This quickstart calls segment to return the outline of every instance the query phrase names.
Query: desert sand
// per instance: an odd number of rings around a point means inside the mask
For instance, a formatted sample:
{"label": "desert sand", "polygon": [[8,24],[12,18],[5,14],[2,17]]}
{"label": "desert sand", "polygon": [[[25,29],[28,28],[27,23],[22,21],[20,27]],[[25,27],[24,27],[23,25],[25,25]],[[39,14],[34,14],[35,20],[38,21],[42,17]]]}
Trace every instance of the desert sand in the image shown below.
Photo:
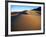
{"label": "desert sand", "polygon": [[21,14],[18,16],[17,17],[14,13],[11,17],[11,30],[14,31],[20,31],[33,30],[40,30],[41,28],[41,15],[35,12],[35,11],[30,13],[29,10],[27,13],[29,14]]}

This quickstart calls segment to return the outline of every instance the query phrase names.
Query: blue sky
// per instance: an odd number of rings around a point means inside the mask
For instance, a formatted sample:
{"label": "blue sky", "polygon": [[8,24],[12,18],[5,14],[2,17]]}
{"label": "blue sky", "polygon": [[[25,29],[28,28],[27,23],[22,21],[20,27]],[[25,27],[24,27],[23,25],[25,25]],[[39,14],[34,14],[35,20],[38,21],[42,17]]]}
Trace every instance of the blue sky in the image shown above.
{"label": "blue sky", "polygon": [[11,5],[11,12],[13,12],[21,10],[21,11],[26,10],[30,10],[40,7],[38,6],[21,6],[15,5]]}

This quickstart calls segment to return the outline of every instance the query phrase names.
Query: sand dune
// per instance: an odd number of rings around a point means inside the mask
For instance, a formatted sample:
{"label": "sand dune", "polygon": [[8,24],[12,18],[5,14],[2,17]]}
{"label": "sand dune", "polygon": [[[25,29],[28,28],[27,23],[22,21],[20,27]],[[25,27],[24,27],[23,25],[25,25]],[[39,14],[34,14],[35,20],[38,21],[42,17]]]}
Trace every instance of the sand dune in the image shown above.
{"label": "sand dune", "polygon": [[11,21],[12,19],[11,24],[11,30],[14,31],[19,31],[32,30],[40,30],[41,28],[41,17],[39,13],[38,15],[38,13],[34,11],[34,13],[32,10],[31,14],[28,10],[27,12],[29,14],[22,14],[17,16],[14,14],[12,15],[15,15],[11,17]]}

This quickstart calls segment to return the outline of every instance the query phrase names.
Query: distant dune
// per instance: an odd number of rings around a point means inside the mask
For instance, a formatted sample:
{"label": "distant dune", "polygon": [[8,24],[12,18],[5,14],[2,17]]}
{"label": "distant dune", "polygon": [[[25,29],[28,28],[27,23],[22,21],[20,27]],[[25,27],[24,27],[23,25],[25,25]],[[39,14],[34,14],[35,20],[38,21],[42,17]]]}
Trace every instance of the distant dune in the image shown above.
{"label": "distant dune", "polygon": [[11,12],[11,16],[14,16],[22,14],[30,14],[35,15],[36,14],[37,15],[41,15],[41,12],[40,11],[30,10],[24,10],[26,11],[16,12]]}

